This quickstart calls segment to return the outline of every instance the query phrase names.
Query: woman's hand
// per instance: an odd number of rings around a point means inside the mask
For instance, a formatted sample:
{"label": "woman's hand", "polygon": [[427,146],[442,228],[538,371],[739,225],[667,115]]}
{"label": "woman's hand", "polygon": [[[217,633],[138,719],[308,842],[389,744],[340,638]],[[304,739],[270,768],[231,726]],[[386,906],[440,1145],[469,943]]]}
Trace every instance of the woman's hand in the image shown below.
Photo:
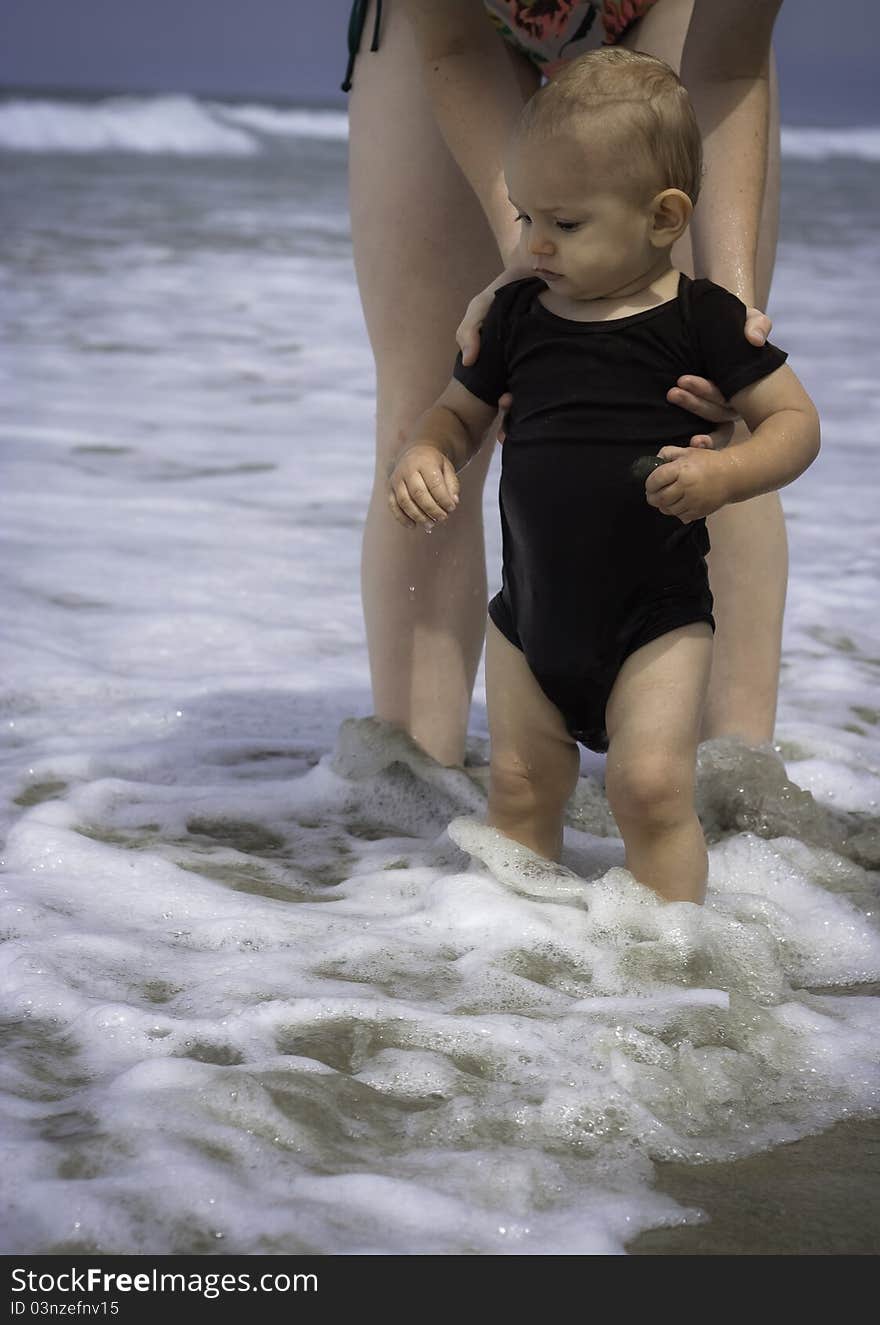
{"label": "woman's hand", "polygon": [[[691,445],[721,449],[729,443],[738,416],[736,410],[730,407],[715,384],[704,378],[687,374],[678,379],[676,385],[667,392],[667,401],[718,425],[711,434],[696,435],[691,440]],[[748,307],[744,332],[749,342],[759,347],[764,344],[772,327],[772,322],[763,311]]]}
{"label": "woman's hand", "polygon": [[480,329],[492,304],[496,291],[509,283],[534,275],[530,264],[520,265],[515,255],[510,265],[487,287],[476,295],[469,303],[463,319],[456,332],[456,341],[462,353],[463,365],[468,366],[475,362],[478,357],[480,348]]}
{"label": "woman's hand", "polygon": [[760,347],[765,343],[772,329],[772,322],[768,316],[759,309],[749,307],[747,311],[744,331],[747,339],[753,344]]}
{"label": "woman's hand", "polygon": [[696,435],[690,439],[690,445],[702,448],[720,449],[727,445],[731,438],[738,415],[735,409],[729,406],[718,388],[706,378],[685,374],[678,379],[676,385],[667,392],[667,399],[670,403],[699,416],[716,425],[711,433]]}
{"label": "woman's hand", "polygon": [[463,365],[468,366],[474,363],[478,357],[480,346],[480,329],[492,304],[497,285],[493,283],[474,297],[469,303],[465,315],[456,332],[456,341],[462,353]]}
{"label": "woman's hand", "polygon": [[399,457],[389,478],[388,499],[391,511],[397,522],[410,529],[418,524],[431,528],[439,521],[445,521],[459,503],[459,481],[452,462],[434,445],[418,443],[406,449]]}

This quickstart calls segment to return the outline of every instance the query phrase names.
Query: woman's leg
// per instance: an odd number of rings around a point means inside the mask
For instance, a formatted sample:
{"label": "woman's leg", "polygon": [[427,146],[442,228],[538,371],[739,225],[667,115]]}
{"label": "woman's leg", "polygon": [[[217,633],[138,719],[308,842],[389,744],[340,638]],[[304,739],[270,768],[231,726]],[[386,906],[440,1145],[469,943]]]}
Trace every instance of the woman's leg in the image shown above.
{"label": "woman's leg", "polygon": [[711,667],[712,633],[707,623],[695,623],[670,632],[642,647],[627,658],[615,682],[606,710],[609,749],[606,764],[606,792],[626,848],[626,866],[638,881],[656,890],[665,900],[703,902],[708,864],[705,843],[694,805],[695,762],[702,709]]}
{"label": "woman's leg", "polygon": [[[715,600],[716,630],[714,660],[704,716],[702,739],[733,735],[755,746],[773,741],[788,570],[788,546],[782,505],[778,493],[772,493],[720,510],[707,521],[713,549],[708,558],[711,585]],[[771,60],[771,109],[767,176],[756,272],[756,296],[760,307],[766,310],[775,259],[778,225],[780,174],[779,143],[779,106],[775,62]],[[750,436],[743,424],[737,426],[731,446]]]}
{"label": "woman's leg", "polygon": [[[708,519],[712,550],[709,560],[711,586],[715,599],[716,633],[711,678],[703,717],[702,740],[731,734],[755,745],[772,741],[776,709],[784,607],[788,567],[786,534],[780,498],[774,493],[725,508]],[[761,224],[756,280],[758,305],[766,309],[775,258],[779,201],[779,110],[775,66],[771,60],[771,102],[768,147],[768,168]],[[678,70],[693,0],[660,0],[626,36],[623,44],[654,54]],[[693,275],[692,255],[687,237],[672,251],[675,265]],[[745,440],[750,434],[739,424],[731,444]]]}
{"label": "woman's leg", "polygon": [[491,745],[488,824],[546,858],[560,861],[562,848],[564,809],[577,783],[580,763],[578,749],[558,710],[540,688],[523,655],[489,620],[486,637],[486,666],[488,710]]}
{"label": "woman's leg", "polygon": [[[363,50],[356,63],[351,96],[350,179],[354,252],[361,298],[377,368],[377,461],[363,544],[362,589],[376,714],[403,726],[423,748],[445,765],[462,762],[471,694],[483,644],[487,594],[481,492],[493,447],[488,443],[461,475],[460,503],[454,518],[427,535],[420,529],[404,530],[389,514],[385,492],[388,464],[414,425],[450,379],[457,348],[454,333],[470,298],[496,276],[502,266],[496,245],[476,198],[450,155],[433,121],[404,8],[393,1],[385,5],[379,51]],[[364,32],[372,33],[372,4]]]}

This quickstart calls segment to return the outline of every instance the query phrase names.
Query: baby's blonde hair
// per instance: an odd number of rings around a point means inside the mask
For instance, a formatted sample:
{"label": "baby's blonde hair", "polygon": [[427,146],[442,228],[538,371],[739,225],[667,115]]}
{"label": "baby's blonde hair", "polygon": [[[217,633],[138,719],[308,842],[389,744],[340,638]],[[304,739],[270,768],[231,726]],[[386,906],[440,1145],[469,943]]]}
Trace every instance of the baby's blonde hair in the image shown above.
{"label": "baby's blonde hair", "polygon": [[621,164],[636,157],[639,188],[679,188],[695,204],[699,195],[702,171],[702,143],[689,95],[673,70],[662,61],[647,54],[618,47],[606,47],[588,52],[572,61],[553,80],[541,88],[525,106],[518,128],[519,135],[566,133],[600,139],[613,150]]}

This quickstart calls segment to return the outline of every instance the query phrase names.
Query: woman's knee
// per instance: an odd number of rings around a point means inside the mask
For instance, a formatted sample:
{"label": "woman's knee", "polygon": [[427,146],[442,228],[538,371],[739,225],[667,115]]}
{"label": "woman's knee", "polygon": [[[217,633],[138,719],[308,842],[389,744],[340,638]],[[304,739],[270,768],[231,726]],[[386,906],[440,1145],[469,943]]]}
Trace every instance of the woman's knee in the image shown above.
{"label": "woman's knee", "polygon": [[612,745],[606,766],[606,792],[611,810],[618,822],[638,822],[659,827],[676,822],[693,812],[695,771],[693,759],[663,752],[645,751],[629,759],[615,758]]}

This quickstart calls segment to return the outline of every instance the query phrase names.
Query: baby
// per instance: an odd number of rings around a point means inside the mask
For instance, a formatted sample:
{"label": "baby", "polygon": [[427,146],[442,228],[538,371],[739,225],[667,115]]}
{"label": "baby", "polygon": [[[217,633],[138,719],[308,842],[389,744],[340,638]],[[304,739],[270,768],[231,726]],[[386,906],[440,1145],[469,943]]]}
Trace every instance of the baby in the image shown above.
{"label": "baby", "polygon": [[[483,328],[479,359],[468,368],[458,358],[450,384],[420,420],[389,478],[389,504],[395,517],[410,528],[455,517],[459,471],[482,444],[502,393],[511,392],[500,488],[504,586],[489,606],[486,673],[491,752],[488,823],[547,859],[561,859],[564,808],[578,780],[578,742],[606,754],[606,790],[633,876],[668,900],[703,901],[707,871],[707,851],[693,804],[696,754],[715,626],[705,558],[710,546],[704,518],[725,505],[777,489],[795,479],[817,456],[820,430],[814,406],[777,347],[753,347],[743,336],[745,308],[733,295],[706,279],[692,280],[671,267],[671,248],[688,227],[700,184],[702,144],[688,96],[672,70],[651,56],[607,47],[575,60],[527,103],[504,171],[536,275],[498,289]],[[668,383],[696,370],[719,385],[751,430],[750,440],[722,451],[687,445],[702,421],[666,399]]]}

